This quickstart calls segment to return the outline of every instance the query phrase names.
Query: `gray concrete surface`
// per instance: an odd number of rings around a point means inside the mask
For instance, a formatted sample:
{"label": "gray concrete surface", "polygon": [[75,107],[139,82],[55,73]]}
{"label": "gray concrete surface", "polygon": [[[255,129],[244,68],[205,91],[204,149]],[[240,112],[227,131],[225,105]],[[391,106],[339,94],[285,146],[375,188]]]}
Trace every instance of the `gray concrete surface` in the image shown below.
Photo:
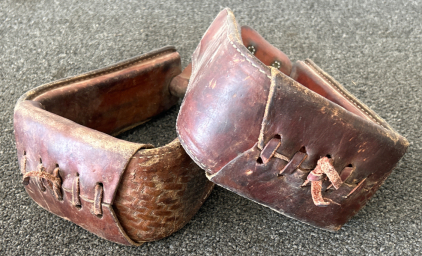
{"label": "gray concrete surface", "polygon": [[[421,167],[422,145],[421,109],[422,85],[422,1],[293,1],[269,0],[256,2],[238,1],[103,1],[47,1],[2,0],[0,4],[0,255],[387,255],[420,255],[422,240]],[[411,142],[410,148],[393,173],[363,210],[359,213],[337,233],[326,232],[300,223],[217,187],[196,216],[184,228],[168,238],[139,247],[125,247],[103,240],[75,225],[40,208],[28,197],[23,188],[17,163],[12,122],[13,107],[19,96],[29,89],[54,80],[102,67],[165,45],[175,45],[183,58],[183,65],[188,64],[190,56],[206,29],[220,10],[229,6],[234,12],[240,24],[248,24],[258,31],[269,41],[289,55],[294,60],[310,57],[360,99],[376,111]],[[178,107],[121,137],[128,140],[164,145],[176,136],[174,128]]]}

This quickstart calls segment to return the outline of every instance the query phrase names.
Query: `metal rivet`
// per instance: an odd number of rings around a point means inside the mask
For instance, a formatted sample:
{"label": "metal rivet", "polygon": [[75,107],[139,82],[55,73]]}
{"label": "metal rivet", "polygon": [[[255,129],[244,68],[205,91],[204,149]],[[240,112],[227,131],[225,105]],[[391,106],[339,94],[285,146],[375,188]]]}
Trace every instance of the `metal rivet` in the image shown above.
{"label": "metal rivet", "polygon": [[254,56],[256,52],[256,48],[252,45],[251,45],[246,48],[249,50]]}
{"label": "metal rivet", "polygon": [[281,66],[281,63],[278,61],[276,61],[272,63],[271,66],[277,68],[278,70]]}

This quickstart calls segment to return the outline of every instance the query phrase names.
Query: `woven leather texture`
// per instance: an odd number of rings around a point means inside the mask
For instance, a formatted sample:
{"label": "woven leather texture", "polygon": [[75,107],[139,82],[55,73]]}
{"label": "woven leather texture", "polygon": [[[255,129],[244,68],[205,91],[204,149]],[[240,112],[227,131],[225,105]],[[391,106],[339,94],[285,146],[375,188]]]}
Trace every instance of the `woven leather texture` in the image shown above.
{"label": "woven leather texture", "polygon": [[178,139],[164,147],[153,149],[144,149],[137,152],[129,163],[127,170],[123,175],[121,183],[115,198],[114,207],[118,219],[130,238],[137,242],[157,240],[167,236],[180,229],[193,217],[212,190],[213,183],[209,182],[201,169],[192,162],[181,146]]}

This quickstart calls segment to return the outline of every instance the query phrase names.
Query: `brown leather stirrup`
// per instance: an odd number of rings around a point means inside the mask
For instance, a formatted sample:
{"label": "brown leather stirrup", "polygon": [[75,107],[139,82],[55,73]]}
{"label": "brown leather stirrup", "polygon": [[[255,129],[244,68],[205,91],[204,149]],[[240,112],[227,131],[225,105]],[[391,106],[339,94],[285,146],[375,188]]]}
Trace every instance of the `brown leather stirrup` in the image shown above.
{"label": "brown leather stirrup", "polygon": [[362,208],[389,175],[408,147],[408,141],[389,126],[385,121],[310,60],[299,61],[292,65],[287,56],[266,41],[255,31],[248,27],[240,28],[230,10],[226,8],[218,15],[201,40],[192,57],[192,76],[177,121],[177,131],[182,145],[195,162],[205,170],[209,179],[219,185],[283,214],[314,226],[329,230],[337,230]]}
{"label": "brown leather stirrup", "polygon": [[75,223],[101,237],[124,245],[139,245],[146,241],[152,241],[168,236],[181,228],[192,218],[209,194],[213,186],[181,147],[178,139],[160,148],[155,148],[151,145],[134,143],[111,137],[143,123],[173,106],[182,95],[188,82],[189,68],[181,74],[181,64],[180,57],[174,47],[166,47],[108,67],[77,76],[50,83],[31,90],[22,96],[15,105],[14,124],[18,157],[26,191],[32,199],[42,207],[59,216]]}

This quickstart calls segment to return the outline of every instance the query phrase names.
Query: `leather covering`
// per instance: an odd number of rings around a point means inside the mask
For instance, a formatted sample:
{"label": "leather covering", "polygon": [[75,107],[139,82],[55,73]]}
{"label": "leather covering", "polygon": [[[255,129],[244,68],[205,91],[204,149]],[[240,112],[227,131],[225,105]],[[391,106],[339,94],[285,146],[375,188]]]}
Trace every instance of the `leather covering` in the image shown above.
{"label": "leather covering", "polygon": [[[233,13],[226,8],[216,18],[203,37],[192,57],[192,76],[177,121],[177,130],[181,144],[198,165],[205,169],[209,179],[219,185],[276,211],[306,223],[328,230],[337,230],[362,208],[388,176],[408,147],[408,142],[375,113],[345,90],[341,85],[309,60],[291,65],[287,58],[248,28],[241,29],[236,22]],[[320,172],[323,161],[327,167],[326,175],[316,171],[317,164]],[[246,46],[243,42],[252,43]]]}
{"label": "leather covering", "polygon": [[[132,143],[115,138],[107,134],[117,134],[142,123],[173,106],[177,102],[178,98],[170,94],[169,85],[173,78],[181,72],[180,56],[173,47],[166,47],[114,65],[106,68],[58,81],[38,87],[28,92],[19,99],[15,107],[14,122],[18,159],[24,179],[25,188],[30,197],[42,207],[57,215],[73,222],[103,238],[126,245],[138,245],[145,241],[152,241],[169,235],[182,227],[196,212],[212,189],[212,183],[207,180],[184,152],[177,139],[168,145],[153,150],[151,145]],[[151,180],[139,179],[133,182],[133,175],[147,173],[151,175]],[[160,191],[146,197],[143,191],[147,186]],[[139,155],[148,155],[156,161],[139,161]],[[167,210],[166,215],[159,216],[159,210]],[[148,217],[154,221],[143,222]],[[153,211],[145,211],[146,207]]]}

